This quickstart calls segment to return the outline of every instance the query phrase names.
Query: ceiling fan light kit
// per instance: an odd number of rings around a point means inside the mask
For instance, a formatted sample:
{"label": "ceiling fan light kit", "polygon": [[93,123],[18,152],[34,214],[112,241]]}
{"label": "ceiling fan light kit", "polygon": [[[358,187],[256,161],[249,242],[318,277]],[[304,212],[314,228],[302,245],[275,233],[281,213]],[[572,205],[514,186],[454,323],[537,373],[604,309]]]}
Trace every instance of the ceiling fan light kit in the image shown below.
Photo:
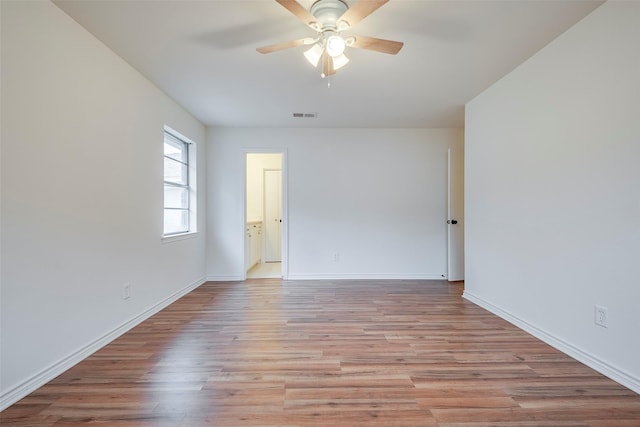
{"label": "ceiling fan light kit", "polygon": [[327,52],[330,56],[334,58],[339,56],[343,54],[346,46],[345,40],[340,36],[336,34],[328,36],[326,43],[326,48]]}
{"label": "ceiling fan light kit", "polygon": [[319,44],[314,44],[311,48],[304,52],[304,55],[309,62],[316,68],[318,64],[323,52],[322,46]]}
{"label": "ceiling fan light kit", "polygon": [[339,69],[346,65],[349,61],[349,59],[343,54],[340,55],[335,57],[333,57],[333,66],[335,70]]}
{"label": "ceiling fan light kit", "polygon": [[261,47],[256,50],[264,54],[302,45],[314,45],[303,53],[305,57],[315,68],[322,61],[322,77],[328,77],[347,64],[349,60],[345,53],[346,47],[366,49],[389,54],[397,54],[403,46],[402,42],[374,38],[354,35],[344,36],[340,32],[346,31],[389,1],[390,0],[360,0],[350,7],[344,0],[316,0],[308,11],[295,0],[275,0],[317,33],[317,38],[307,38]]}

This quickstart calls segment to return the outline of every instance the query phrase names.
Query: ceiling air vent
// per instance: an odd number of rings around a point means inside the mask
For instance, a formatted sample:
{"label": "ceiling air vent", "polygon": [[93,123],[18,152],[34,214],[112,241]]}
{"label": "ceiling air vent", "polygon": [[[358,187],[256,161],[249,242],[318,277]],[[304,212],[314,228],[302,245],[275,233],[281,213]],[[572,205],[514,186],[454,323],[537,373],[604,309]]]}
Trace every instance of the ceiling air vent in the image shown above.
{"label": "ceiling air vent", "polygon": [[293,116],[295,118],[317,118],[317,113],[295,113],[294,111]]}

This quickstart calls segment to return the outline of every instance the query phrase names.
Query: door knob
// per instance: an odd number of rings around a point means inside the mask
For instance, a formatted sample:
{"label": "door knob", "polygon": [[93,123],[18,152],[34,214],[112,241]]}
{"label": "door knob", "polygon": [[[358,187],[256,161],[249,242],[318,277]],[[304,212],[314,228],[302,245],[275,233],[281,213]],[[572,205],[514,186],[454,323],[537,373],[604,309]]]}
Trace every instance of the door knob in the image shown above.
{"label": "door knob", "polygon": [[447,220],[447,224],[450,224],[454,225],[458,223],[458,221],[456,220]]}

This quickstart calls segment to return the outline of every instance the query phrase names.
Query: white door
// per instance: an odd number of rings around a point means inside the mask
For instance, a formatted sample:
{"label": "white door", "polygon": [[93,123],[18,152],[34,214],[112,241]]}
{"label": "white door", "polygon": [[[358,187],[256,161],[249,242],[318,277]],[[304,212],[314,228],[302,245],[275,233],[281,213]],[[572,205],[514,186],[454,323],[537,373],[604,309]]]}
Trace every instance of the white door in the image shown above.
{"label": "white door", "polygon": [[448,218],[447,222],[448,260],[448,281],[455,281],[464,280],[464,230],[463,226],[464,200],[464,173],[463,164],[464,160],[462,150],[455,150],[449,149],[447,157],[448,183]]}
{"label": "white door", "polygon": [[264,170],[264,207],[265,211],[264,254],[264,258],[265,262],[281,262],[282,232],[282,170]]}

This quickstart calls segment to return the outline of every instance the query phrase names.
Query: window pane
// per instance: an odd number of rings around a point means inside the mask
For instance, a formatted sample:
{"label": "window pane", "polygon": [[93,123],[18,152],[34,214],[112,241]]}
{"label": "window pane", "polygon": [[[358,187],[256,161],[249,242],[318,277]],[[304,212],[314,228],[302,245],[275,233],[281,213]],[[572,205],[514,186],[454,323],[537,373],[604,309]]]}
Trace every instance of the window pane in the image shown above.
{"label": "window pane", "polygon": [[172,185],[165,185],[164,190],[164,208],[176,208],[189,209],[189,192],[188,188],[171,186]]}
{"label": "window pane", "polygon": [[189,231],[189,214],[188,210],[172,209],[164,209],[164,235],[180,233]]}
{"label": "window pane", "polygon": [[187,166],[181,163],[166,157],[164,159],[164,180],[168,182],[185,185],[188,184],[188,171]]}
{"label": "window pane", "polygon": [[190,153],[192,146],[181,138],[176,136],[165,128],[163,149],[164,153],[164,236],[193,231],[189,222],[194,222],[195,214],[194,207],[191,203],[195,188],[190,185],[190,174],[195,173],[195,162],[193,166],[189,164],[196,152]]}
{"label": "window pane", "polygon": [[187,163],[187,144],[183,142],[172,137],[171,135],[165,134],[164,147],[164,155],[166,156]]}

